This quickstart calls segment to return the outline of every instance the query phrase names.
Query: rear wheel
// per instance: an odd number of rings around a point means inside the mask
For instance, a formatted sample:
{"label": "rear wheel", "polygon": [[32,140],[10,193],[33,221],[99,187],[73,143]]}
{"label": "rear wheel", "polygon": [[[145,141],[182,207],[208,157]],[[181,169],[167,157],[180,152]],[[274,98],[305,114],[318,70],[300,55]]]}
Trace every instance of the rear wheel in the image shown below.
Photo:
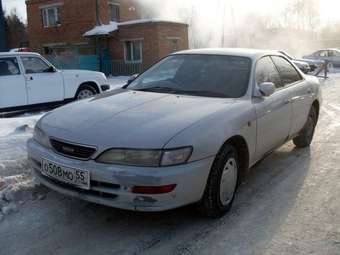
{"label": "rear wheel", "polygon": [[203,197],[199,204],[199,209],[204,215],[215,218],[223,215],[229,211],[232,205],[234,199],[238,181],[238,173],[239,167],[237,153],[236,149],[231,145],[226,145],[216,158],[211,170]]}
{"label": "rear wheel", "polygon": [[305,125],[298,136],[297,137],[293,139],[293,143],[297,146],[295,147],[302,148],[309,147],[313,139],[315,129],[317,120],[317,114],[316,110],[314,106],[313,105],[309,113],[309,115],[307,121]]}
{"label": "rear wheel", "polygon": [[80,100],[88,98],[93,96],[98,93],[96,91],[92,86],[86,85],[81,87],[80,87],[75,97],[76,100]]}

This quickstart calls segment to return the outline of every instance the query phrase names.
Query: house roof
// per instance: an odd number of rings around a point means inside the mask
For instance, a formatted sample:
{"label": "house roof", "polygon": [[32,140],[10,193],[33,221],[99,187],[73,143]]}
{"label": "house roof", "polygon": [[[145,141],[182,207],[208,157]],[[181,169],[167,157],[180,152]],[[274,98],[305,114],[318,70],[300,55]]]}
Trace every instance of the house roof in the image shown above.
{"label": "house roof", "polygon": [[95,36],[108,35],[113,32],[119,29],[119,27],[124,26],[140,24],[151,23],[167,23],[178,24],[187,25],[187,24],[175,21],[164,20],[160,19],[137,19],[139,20],[134,20],[123,22],[110,22],[109,24],[99,25],[101,26],[96,26],[92,29],[86,32],[83,36],[86,37]]}

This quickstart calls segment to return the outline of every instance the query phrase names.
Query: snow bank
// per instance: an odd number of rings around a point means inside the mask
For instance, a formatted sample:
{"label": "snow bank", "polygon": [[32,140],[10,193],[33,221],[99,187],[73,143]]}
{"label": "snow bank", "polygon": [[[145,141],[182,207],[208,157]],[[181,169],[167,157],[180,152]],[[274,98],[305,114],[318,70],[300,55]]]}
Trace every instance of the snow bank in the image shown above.
{"label": "snow bank", "polygon": [[41,114],[26,114],[19,117],[11,118],[1,118],[0,121],[0,221],[7,215],[18,210],[18,206],[28,200],[34,198],[36,192],[35,189],[35,185],[31,175],[31,172],[28,166],[26,152],[26,143],[29,138],[32,137],[33,129],[36,123],[41,117],[44,114],[40,113]]}
{"label": "snow bank", "polygon": [[36,114],[34,115],[30,114],[26,114],[19,117],[13,118],[0,118],[0,138],[5,137],[11,134],[16,134],[26,132],[32,130],[37,121],[38,120],[44,115],[40,113],[41,114]]}

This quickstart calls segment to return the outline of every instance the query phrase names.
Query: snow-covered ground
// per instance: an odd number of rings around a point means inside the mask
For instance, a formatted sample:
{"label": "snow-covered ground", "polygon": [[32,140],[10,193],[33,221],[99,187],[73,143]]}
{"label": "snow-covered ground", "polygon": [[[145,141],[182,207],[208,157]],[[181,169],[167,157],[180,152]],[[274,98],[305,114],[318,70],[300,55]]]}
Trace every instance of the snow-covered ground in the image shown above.
{"label": "snow-covered ground", "polygon": [[[246,183],[241,186],[233,208],[230,213],[221,219],[214,221],[200,217],[190,207],[159,214],[146,214],[122,211],[81,201],[52,192],[34,184],[26,158],[25,143],[32,135],[34,125],[43,113],[20,116],[16,118],[0,119],[0,254],[162,254],[238,254],[242,255],[261,254],[323,254],[335,255],[340,254],[340,180],[340,126],[338,117],[340,113],[340,74],[333,73],[328,80],[322,82],[324,102],[314,142],[310,149],[297,150],[289,143],[276,151],[269,157],[252,169]],[[127,78],[116,77],[109,80],[114,84],[121,82],[122,86]]]}

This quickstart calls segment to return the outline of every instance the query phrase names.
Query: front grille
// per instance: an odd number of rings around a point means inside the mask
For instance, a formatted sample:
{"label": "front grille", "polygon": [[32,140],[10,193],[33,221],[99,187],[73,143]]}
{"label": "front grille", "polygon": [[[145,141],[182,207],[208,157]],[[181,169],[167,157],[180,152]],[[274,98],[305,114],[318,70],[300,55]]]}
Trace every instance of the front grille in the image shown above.
{"label": "front grille", "polygon": [[78,145],[70,143],[64,142],[54,139],[50,138],[50,142],[54,150],[62,155],[74,158],[85,160],[89,159],[96,151],[96,148],[86,146],[82,145]]}

